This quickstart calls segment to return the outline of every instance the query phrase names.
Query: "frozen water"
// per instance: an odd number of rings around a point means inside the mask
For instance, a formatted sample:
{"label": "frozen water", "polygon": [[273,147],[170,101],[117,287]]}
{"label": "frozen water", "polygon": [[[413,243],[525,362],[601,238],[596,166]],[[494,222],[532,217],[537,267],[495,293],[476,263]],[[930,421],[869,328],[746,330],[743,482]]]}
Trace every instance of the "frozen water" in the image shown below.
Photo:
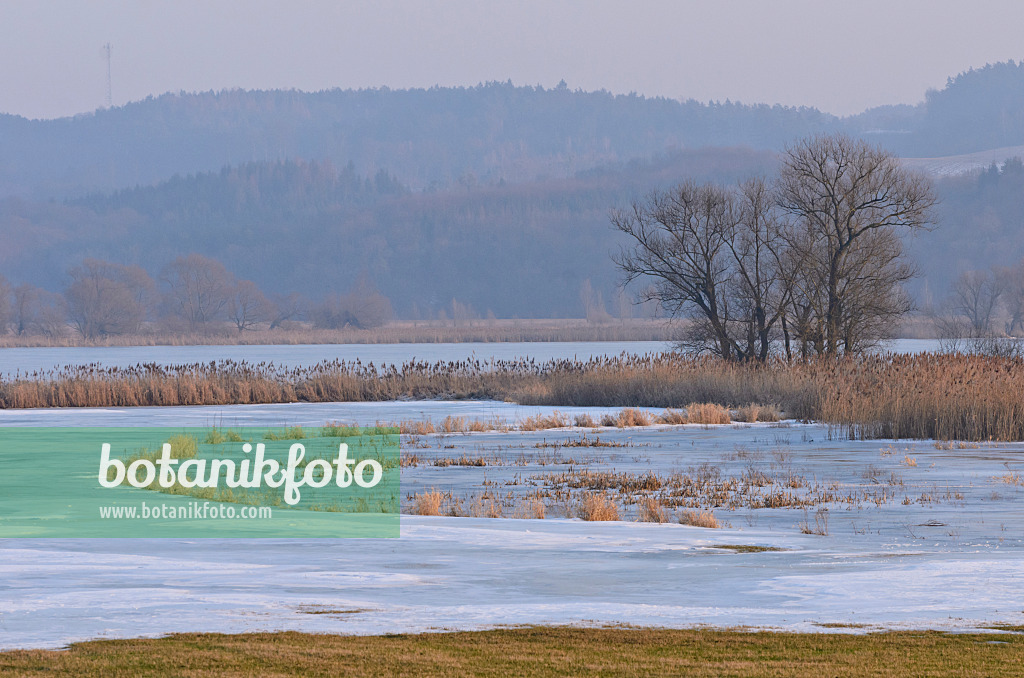
{"label": "frozen water", "polygon": [[[831,440],[827,427],[788,422],[780,425],[681,426],[585,432],[628,447],[554,449],[550,445],[584,434],[579,430],[438,435],[405,440],[406,453],[420,456],[420,464],[403,469],[404,495],[434,487],[466,496],[488,485],[513,494],[543,488],[545,475],[576,468],[669,474],[711,463],[726,478],[754,468],[777,476],[796,474],[808,485],[834,486],[838,496],[876,496],[884,489],[887,501],[839,501],[828,504],[828,535],[800,534],[799,523],[809,517],[800,509],[715,509],[725,528],[712,530],[675,524],[593,523],[564,519],[530,520],[403,516],[400,540],[0,540],[0,648],[63,646],[76,640],[200,631],[233,632],[282,629],[359,634],[491,627],[510,624],[583,624],[624,623],[673,627],[741,625],[782,629],[856,631],[886,628],[972,629],[999,623],[1024,624],[1024,487],[1000,480],[1024,467],[1024,444],[994,444],[944,450],[929,442]],[[0,411],[0,425],[73,425],[320,424],[329,419],[366,423],[427,416],[437,421],[449,414],[514,419],[551,409],[490,402],[414,402],[118,409]],[[434,466],[433,459],[463,455],[489,458],[485,467]],[[771,546],[779,551],[738,552],[716,546]],[[577,408],[599,416],[601,408]]]}

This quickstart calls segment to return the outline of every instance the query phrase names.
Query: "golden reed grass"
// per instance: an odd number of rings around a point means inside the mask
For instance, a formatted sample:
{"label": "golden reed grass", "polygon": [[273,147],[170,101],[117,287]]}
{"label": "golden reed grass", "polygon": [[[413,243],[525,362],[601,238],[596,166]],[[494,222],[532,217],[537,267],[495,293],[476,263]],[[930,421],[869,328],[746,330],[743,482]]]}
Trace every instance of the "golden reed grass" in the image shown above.
{"label": "golden reed grass", "polygon": [[[0,408],[213,405],[252,403],[378,401],[401,399],[500,399],[528,405],[685,408],[693,402],[740,408],[750,403],[775,403],[787,417],[831,423],[836,434],[853,438],[907,438],[947,440],[1024,440],[1024,359],[930,354],[864,357],[752,366],[714,360],[666,354],[544,362],[525,360],[484,362],[472,360],[377,367],[356,362],[331,361],[301,368],[231,362],[171,366],[139,365],[128,368],[81,367],[21,375],[0,381]],[[570,426],[570,418],[558,415],[559,421]]]}

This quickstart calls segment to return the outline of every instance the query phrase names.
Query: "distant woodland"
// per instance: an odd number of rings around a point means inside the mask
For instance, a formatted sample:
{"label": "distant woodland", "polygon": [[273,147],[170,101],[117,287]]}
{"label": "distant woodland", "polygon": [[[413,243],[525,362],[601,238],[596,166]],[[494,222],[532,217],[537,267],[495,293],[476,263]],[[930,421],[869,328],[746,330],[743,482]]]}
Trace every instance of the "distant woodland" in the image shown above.
{"label": "distant woodland", "polygon": [[[778,151],[799,137],[818,132],[846,132],[908,157],[935,157],[1024,144],[1024,65],[1008,62],[960,74],[917,106],[884,107],[841,119],[811,109],[657,99],[494,83],[468,88],[302,92],[291,91],[172,94],[68,119],[38,121],[0,114],[0,268],[9,294],[17,287],[63,298],[82,277],[86,259],[94,266],[136,267],[152,281],[153,295],[145,317],[167,312],[168,266],[193,254],[218,263],[234,284],[248,280],[267,300],[300,299],[307,315],[319,307],[321,324],[340,323],[357,294],[387,300],[389,317],[416,319],[461,312],[471,317],[574,317],[643,314],[622,297],[610,256],[624,243],[609,222],[609,210],[686,179],[731,183],[774,171]],[[1016,264],[1024,252],[1024,164],[1013,160],[979,173],[937,180],[937,227],[907,245],[921,274],[910,288],[921,308],[941,305],[963,273]]]}

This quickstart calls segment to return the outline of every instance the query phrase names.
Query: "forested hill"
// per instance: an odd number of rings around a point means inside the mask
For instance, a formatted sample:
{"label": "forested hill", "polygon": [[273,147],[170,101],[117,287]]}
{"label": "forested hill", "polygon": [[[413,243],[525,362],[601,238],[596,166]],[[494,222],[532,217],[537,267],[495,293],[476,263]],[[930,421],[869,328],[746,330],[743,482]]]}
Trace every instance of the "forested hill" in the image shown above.
{"label": "forested hill", "polygon": [[775,148],[806,132],[830,129],[836,120],[815,110],[732,104],[704,104],[638,96],[527,87],[493,83],[470,88],[386,89],[308,93],[293,91],[240,91],[166,95],[87,115],[48,121],[31,121],[11,116],[0,116],[0,196],[64,197],[154,183],[178,174],[217,170],[226,165],[294,158],[329,160],[341,168],[351,162],[364,174],[385,168],[414,190],[449,187],[461,183],[513,183],[547,177],[561,178],[606,163],[657,155],[675,147],[740,146]]}
{"label": "forested hill", "polygon": [[293,91],[232,91],[165,95],[107,110],[56,120],[32,120],[0,114],[0,196],[67,197],[157,183],[174,175],[219,170],[222,166],[287,159],[329,160],[339,168],[352,163],[363,174],[373,175],[383,168],[414,191],[463,185],[508,183],[570,177],[583,170],[635,158],[650,158],[672,149],[720,146],[778,149],[798,137],[822,131],[844,131],[876,141],[905,156],[929,157],[1024,144],[1024,65],[1010,61],[959,74],[917,106],[885,106],[842,120],[810,108],[685,101],[572,90],[565,86],[549,89],[494,83],[466,88],[335,90],[312,93]]}
{"label": "forested hill", "polygon": [[437,192],[411,192],[382,170],[369,177],[325,162],[296,161],[246,164],[216,172],[174,178],[158,185],[60,203],[0,199],[0,273],[15,282],[27,282],[54,290],[61,289],[68,270],[86,257],[137,264],[156,276],[162,267],[178,256],[194,251],[220,260],[236,275],[256,281],[268,293],[300,293],[313,299],[348,290],[362,271],[389,297],[400,316],[433,316],[454,298],[484,315],[490,310],[500,317],[578,317],[581,313],[580,291],[585,280],[613,306],[617,273],[609,256],[618,244],[609,222],[609,210],[658,187],[667,187],[684,178],[730,182],[772,170],[775,160],[769,152],[716,149],[672,153],[652,161],[634,161],[592,170],[571,178],[492,186],[465,186]]}
{"label": "forested hill", "polygon": [[[142,266],[154,276],[176,256],[195,251],[223,262],[237,276],[255,281],[270,294],[300,293],[316,301],[329,293],[347,291],[364,271],[389,299],[401,317],[432,317],[454,299],[484,315],[490,310],[500,317],[581,316],[581,292],[585,286],[603,297],[609,311],[615,312],[617,272],[609,256],[621,242],[609,223],[609,209],[686,178],[728,183],[774,170],[775,157],[768,151],[707,149],[675,152],[651,161],[632,161],[583,172],[575,177],[495,186],[460,186],[446,191],[414,192],[383,170],[369,176],[325,161],[252,163],[215,172],[178,177],[159,184],[63,202],[0,201],[0,273],[15,283],[27,282],[55,291],[65,287],[69,269],[88,257]],[[918,293],[927,285],[934,302],[946,295],[952,279],[962,271],[1016,263],[1024,249],[1024,164],[1015,160],[979,174],[937,181],[939,227],[916,238],[908,250],[924,276],[913,284]]]}

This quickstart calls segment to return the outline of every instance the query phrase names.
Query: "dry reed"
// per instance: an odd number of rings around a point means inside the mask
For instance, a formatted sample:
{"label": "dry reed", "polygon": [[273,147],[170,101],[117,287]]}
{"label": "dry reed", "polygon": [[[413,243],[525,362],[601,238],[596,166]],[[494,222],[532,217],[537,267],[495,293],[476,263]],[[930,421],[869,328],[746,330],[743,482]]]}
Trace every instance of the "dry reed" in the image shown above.
{"label": "dry reed", "polygon": [[777,408],[770,405],[761,405],[752,403],[738,409],[735,417],[736,421],[749,423],[760,422],[776,422],[780,420],[781,416]]}
{"label": "dry reed", "polygon": [[[17,375],[0,381],[0,408],[59,407],[115,407],[297,402],[373,401],[426,398],[512,400],[525,405],[677,408],[686,403],[708,403],[723,408],[752,403],[774,403],[793,418],[827,422],[835,435],[853,438],[906,438],[971,441],[1024,439],[1024,360],[1018,358],[928,354],[873,356],[758,366],[665,354],[537,363],[530,360],[484,362],[473,360],[434,363],[411,362],[400,366],[374,366],[336,361],[300,368],[230,362],[170,366],[140,365],[124,368],[81,367]],[[540,417],[527,420],[526,426],[552,427]],[[570,426],[569,418],[559,415],[559,426]],[[699,423],[722,420],[701,416]]]}
{"label": "dry reed", "polygon": [[705,511],[683,510],[679,516],[679,523],[686,525],[704,528],[717,529],[720,527],[720,523],[711,511]]}
{"label": "dry reed", "polygon": [[686,414],[688,422],[692,424],[727,424],[731,423],[731,416],[729,410],[721,405],[714,403],[692,403],[686,406]]}
{"label": "dry reed", "polygon": [[617,504],[602,493],[588,493],[575,505],[575,512],[578,517],[585,521],[619,521],[619,513]]}
{"label": "dry reed", "polygon": [[638,520],[641,522],[665,523],[669,521],[669,516],[661,502],[657,499],[653,497],[644,497],[638,503]]}
{"label": "dry reed", "polygon": [[413,513],[424,516],[433,516],[440,515],[442,506],[445,502],[445,497],[441,492],[434,490],[415,495],[413,499]]}

